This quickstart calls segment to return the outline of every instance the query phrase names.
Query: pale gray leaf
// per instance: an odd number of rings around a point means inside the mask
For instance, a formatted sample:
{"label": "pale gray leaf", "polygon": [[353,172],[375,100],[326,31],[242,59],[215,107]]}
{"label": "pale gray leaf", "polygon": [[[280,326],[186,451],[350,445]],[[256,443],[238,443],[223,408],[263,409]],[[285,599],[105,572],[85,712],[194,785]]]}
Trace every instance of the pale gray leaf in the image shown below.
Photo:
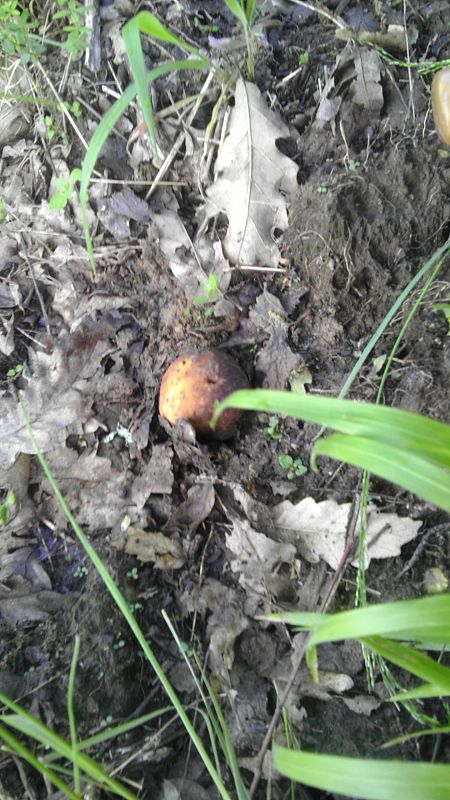
{"label": "pale gray leaf", "polygon": [[216,180],[207,190],[208,201],[206,211],[211,218],[221,212],[228,216],[228,229],[223,244],[223,251],[231,264],[276,267],[281,256],[273,235],[274,228],[284,231],[288,225],[287,208],[287,198],[295,192],[297,185],[297,167],[291,159],[281,153],[276,144],[277,139],[289,136],[289,128],[268,107],[258,88],[253,84],[240,78],[236,84],[235,105],[231,112],[227,134],[220,147],[215,167]]}

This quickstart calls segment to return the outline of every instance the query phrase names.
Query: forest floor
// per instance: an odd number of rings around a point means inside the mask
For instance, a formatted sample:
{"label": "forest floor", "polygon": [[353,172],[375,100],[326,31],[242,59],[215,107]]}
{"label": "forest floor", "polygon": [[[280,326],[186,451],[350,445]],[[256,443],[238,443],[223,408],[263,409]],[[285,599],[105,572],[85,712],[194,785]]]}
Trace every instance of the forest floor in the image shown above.
{"label": "forest floor", "polygon": [[[398,60],[450,59],[450,10],[447,2],[408,3],[324,2],[330,18],[287,2],[266,2],[256,33],[254,85],[272,121],[290,184],[282,196],[280,218],[266,228],[271,259],[233,260],[228,216],[208,212],[217,182],[214,166],[225,110],[233,104],[233,91],[226,92],[208,150],[204,150],[206,131],[226,76],[239,66],[246,81],[245,46],[234,17],[220,0],[159,2],[144,4],[180,37],[202,49],[223,71],[211,79],[195,117],[188,116],[208,74],[197,70],[173,73],[151,84],[159,143],[165,157],[179,136],[179,146],[163,182],[148,196],[157,172],[138,103],[131,103],[104,145],[90,184],[89,217],[98,276],[89,263],[76,192],[71,191],[70,172],[82,164],[86,146],[103,114],[131,81],[120,30],[139,5],[120,0],[100,8],[101,56],[95,71],[51,47],[22,67],[13,54],[2,70],[2,84],[34,101],[16,103],[14,127],[0,114],[2,224],[0,241],[1,379],[0,451],[3,500],[12,488],[16,505],[3,521],[0,539],[0,688],[67,737],[67,686],[75,633],[81,637],[75,709],[80,738],[167,704],[164,692],[60,508],[34,454],[17,405],[20,388],[40,446],[70,508],[129,603],[154,651],[186,706],[197,703],[196,688],[160,611],[165,610],[182,641],[195,651],[216,686],[247,782],[281,689],[289,677],[302,636],[257,620],[257,615],[281,608],[317,610],[344,552],[348,518],[360,492],[360,471],[322,458],[315,473],[309,462],[318,426],[254,413],[244,415],[235,436],[227,441],[197,441],[190,426],[172,428],[158,415],[158,390],[164,370],[180,354],[218,347],[235,358],[253,385],[337,397],[365,346],[410,280],[449,236],[450,154],[438,140],[430,111],[430,76],[388,61],[372,44],[377,43]],[[323,681],[316,686],[306,665],[300,667],[286,708],[294,736],[304,749],[353,756],[449,760],[449,741],[425,737],[379,752],[384,742],[418,728],[416,719],[391,703],[380,673],[369,693],[360,645],[349,642],[323,647],[318,657]],[[370,603],[421,596],[434,575],[449,576],[449,540],[445,514],[389,483],[370,480],[371,515],[377,530],[365,579]],[[449,268],[444,264],[407,328],[384,389],[383,403],[445,421],[449,419],[450,341],[446,316],[435,304],[449,300]],[[113,741],[99,754],[105,769],[141,788],[140,798],[212,800],[217,794],[176,716],[169,725],[149,724]],[[374,401],[383,366],[421,287],[420,283],[397,313],[354,380],[348,397]],[[60,798],[32,771],[3,751],[0,757],[0,796],[6,798]],[[356,565],[347,564],[331,611],[355,606]],[[147,62],[153,66],[180,52],[144,37]],[[239,173],[247,167],[237,131],[242,118],[229,117]],[[269,122],[253,132],[255,151],[272,145]],[[246,213],[238,175],[225,202]],[[391,26],[407,24],[409,52],[399,47]],[[272,776],[271,798],[285,798],[289,783]],[[67,191],[66,208],[53,208],[52,196]],[[298,798],[322,798],[324,793],[298,788]],[[266,773],[256,796],[267,797]],[[47,15],[48,37],[56,34]],[[440,708],[424,708],[439,718]]]}

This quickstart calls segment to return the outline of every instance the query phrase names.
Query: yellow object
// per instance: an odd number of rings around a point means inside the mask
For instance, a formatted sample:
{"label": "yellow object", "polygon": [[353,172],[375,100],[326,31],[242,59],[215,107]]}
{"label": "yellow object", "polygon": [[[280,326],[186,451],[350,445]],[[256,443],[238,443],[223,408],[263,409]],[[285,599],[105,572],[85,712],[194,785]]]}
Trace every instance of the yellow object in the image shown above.
{"label": "yellow object", "polygon": [[436,128],[439,136],[446,145],[450,146],[450,66],[437,72],[434,76],[432,83],[432,102],[433,114]]}

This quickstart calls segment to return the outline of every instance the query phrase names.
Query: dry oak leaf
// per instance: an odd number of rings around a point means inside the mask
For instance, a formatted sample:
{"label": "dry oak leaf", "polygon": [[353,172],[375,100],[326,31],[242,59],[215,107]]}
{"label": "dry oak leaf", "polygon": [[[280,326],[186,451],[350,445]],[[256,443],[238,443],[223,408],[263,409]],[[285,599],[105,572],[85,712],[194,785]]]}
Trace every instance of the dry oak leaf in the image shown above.
{"label": "dry oak leaf", "polygon": [[223,211],[228,217],[228,230],[222,244],[225,257],[233,264],[252,266],[276,267],[281,256],[273,235],[274,229],[283,231],[288,227],[287,200],[297,189],[297,165],[277,148],[276,141],[281,138],[290,136],[288,127],[267,105],[256,85],[239,78],[235,93],[235,105],[231,112],[227,134],[219,149],[215,167],[216,180],[207,190],[208,202],[206,208],[207,217],[212,217]]}
{"label": "dry oak leaf", "polygon": [[[86,317],[72,333],[63,332],[52,342],[53,352],[29,351],[29,367],[31,374],[23,392],[23,400],[37,444],[42,452],[48,452],[64,442],[69,426],[80,427],[91,415],[92,397],[89,397],[102,373],[101,360],[113,349],[109,337],[114,332],[107,320],[96,321]],[[29,437],[19,405],[15,398],[4,395],[0,401],[0,466],[7,470],[13,463],[20,452],[34,454],[35,449]]]}
{"label": "dry oak leaf", "polygon": [[[336,569],[345,550],[347,523],[351,507],[349,503],[340,505],[333,500],[318,502],[308,496],[296,504],[286,500],[274,507],[272,513],[275,528],[274,535],[277,540],[294,544],[299,554],[311,563],[316,563],[321,559],[327,562],[332,568]],[[372,558],[377,559],[393,557],[399,555],[402,546],[416,537],[422,522],[399,516],[393,513],[382,512],[370,505],[368,511],[366,569]],[[358,565],[355,560],[352,565]]]}
{"label": "dry oak leaf", "polygon": [[142,562],[153,562],[156,569],[169,570],[178,569],[183,566],[185,561],[182,546],[180,540],[176,537],[169,537],[160,532],[151,532],[130,526],[127,530],[122,539],[111,542],[113,546],[120,550],[124,550],[128,554],[134,556]]}

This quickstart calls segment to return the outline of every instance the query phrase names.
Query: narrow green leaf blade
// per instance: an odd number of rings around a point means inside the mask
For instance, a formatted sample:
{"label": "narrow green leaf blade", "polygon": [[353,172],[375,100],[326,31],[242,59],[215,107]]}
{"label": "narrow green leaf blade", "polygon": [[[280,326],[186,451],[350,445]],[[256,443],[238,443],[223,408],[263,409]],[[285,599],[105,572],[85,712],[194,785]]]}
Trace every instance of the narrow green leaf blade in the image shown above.
{"label": "narrow green leaf blade", "polygon": [[435,504],[446,511],[450,511],[450,471],[431,462],[426,458],[383,441],[376,441],[371,438],[335,434],[319,442],[314,446],[313,461],[319,455],[325,455],[354,465],[382,477]]}
{"label": "narrow green leaf blade", "polygon": [[438,640],[446,644],[450,643],[450,594],[378,604],[328,615],[308,612],[286,612],[269,615],[265,619],[276,620],[314,630],[310,646],[315,646],[321,643],[373,636],[407,640],[435,641],[436,629],[439,633]]}
{"label": "narrow green leaf blade", "polygon": [[299,396],[294,393],[274,390],[254,389],[234,392],[218,405],[213,416],[212,424],[216,421],[224,409],[228,407],[282,414],[335,429],[342,433],[362,436],[389,444],[409,451],[428,456],[431,461],[450,467],[450,426],[436,420],[426,418],[420,415],[398,409],[354,401],[308,395]]}
{"label": "narrow green leaf blade", "polygon": [[279,772],[292,780],[335,794],[340,793],[356,797],[360,800],[398,800],[400,794],[411,800],[449,800],[450,792],[450,766],[443,764],[430,764],[422,762],[408,762],[349,758],[292,751],[277,746],[274,751],[274,765]]}
{"label": "narrow green leaf blade", "polygon": [[229,9],[234,15],[241,23],[246,30],[248,27],[248,22],[246,14],[244,9],[239,1],[240,0],[224,0]]}
{"label": "narrow green leaf blade", "polygon": [[443,693],[447,695],[450,694],[450,669],[436,661],[425,653],[415,650],[413,647],[386,639],[381,637],[362,638],[362,642],[380,655],[430,684],[441,688]]}
{"label": "narrow green leaf blade", "polygon": [[393,702],[402,702],[406,700],[414,700],[431,698],[436,697],[441,697],[446,694],[440,686],[435,686],[427,684],[424,684],[411,690],[400,692],[390,697]]}
{"label": "narrow green leaf blade", "polygon": [[190,45],[179,38],[174,34],[155,16],[150,12],[145,10],[140,12],[123,27],[122,34],[125,38],[127,28],[135,25],[139,31],[161,41],[173,44],[198,57],[201,57],[200,51],[194,46]]}
{"label": "narrow green leaf blade", "polygon": [[142,12],[127,23],[122,30],[122,37],[133,77],[136,84],[137,91],[153,152],[154,163],[158,163],[159,155],[150,93],[148,89],[147,72],[140,37],[140,19],[142,14],[147,12]]}

